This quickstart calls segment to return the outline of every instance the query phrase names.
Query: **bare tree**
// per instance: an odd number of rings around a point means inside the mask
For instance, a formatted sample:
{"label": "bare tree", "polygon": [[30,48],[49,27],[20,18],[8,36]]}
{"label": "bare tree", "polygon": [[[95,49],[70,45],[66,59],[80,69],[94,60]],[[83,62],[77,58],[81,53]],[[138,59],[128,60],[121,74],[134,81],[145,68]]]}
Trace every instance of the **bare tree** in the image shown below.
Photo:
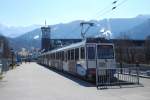
{"label": "bare tree", "polygon": [[134,55],[135,57],[134,53],[135,53],[133,48],[134,48],[133,42],[132,41],[129,36],[124,33],[125,34],[121,34],[119,38],[118,36],[119,39],[116,44],[117,47],[115,48],[117,49],[116,52],[117,53],[119,62],[132,63],[134,60]]}
{"label": "bare tree", "polygon": [[145,58],[147,63],[149,64],[150,62],[150,35],[148,36],[147,37],[145,41]]}
{"label": "bare tree", "polygon": [[3,50],[2,57],[5,58],[10,58],[11,53],[10,55],[10,49],[8,40],[3,36],[0,36],[0,39],[3,44]]}

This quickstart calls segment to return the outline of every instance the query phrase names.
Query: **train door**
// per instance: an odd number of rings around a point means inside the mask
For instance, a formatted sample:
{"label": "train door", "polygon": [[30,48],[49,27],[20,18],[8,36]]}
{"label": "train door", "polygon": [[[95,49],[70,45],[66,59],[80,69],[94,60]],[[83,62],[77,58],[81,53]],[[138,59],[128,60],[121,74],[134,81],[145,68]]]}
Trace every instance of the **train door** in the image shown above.
{"label": "train door", "polygon": [[96,61],[97,63],[96,58],[96,44],[92,43],[93,44],[87,44],[86,49],[86,53],[87,65],[88,71],[87,69],[87,74],[89,79],[93,79],[94,76],[95,78],[96,72]]}
{"label": "train door", "polygon": [[97,67],[100,68],[98,67],[103,68],[107,68],[107,69],[115,67],[114,65],[115,61],[114,54],[113,45],[104,45],[106,44],[102,45],[98,44],[97,44],[96,48],[97,47],[96,51],[97,57],[96,56],[97,62]]}

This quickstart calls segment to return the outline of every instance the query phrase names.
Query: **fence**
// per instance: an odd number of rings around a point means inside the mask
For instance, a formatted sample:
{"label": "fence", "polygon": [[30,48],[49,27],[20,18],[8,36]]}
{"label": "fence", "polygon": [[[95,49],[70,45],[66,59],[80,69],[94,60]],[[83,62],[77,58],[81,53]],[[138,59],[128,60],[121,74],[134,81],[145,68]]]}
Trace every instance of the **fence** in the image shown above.
{"label": "fence", "polygon": [[4,72],[8,71],[11,63],[11,60],[9,59],[0,59],[1,69],[1,73]]}
{"label": "fence", "polygon": [[[139,76],[141,77],[150,78],[150,65],[146,64],[138,64],[139,70]],[[124,68],[128,68],[137,67],[137,64],[122,64],[123,69]],[[120,64],[117,64],[117,67],[120,67]]]}
{"label": "fence", "polygon": [[2,75],[2,64],[0,62],[0,75]]}
{"label": "fence", "polygon": [[139,68],[137,67],[131,67],[129,68],[112,68],[114,69],[110,68],[109,69],[107,68],[108,69],[104,68],[97,68],[96,82],[97,88],[101,87],[116,86],[120,86],[121,88],[121,85],[127,85],[131,84],[129,85],[133,84],[131,85],[135,84],[139,84]]}

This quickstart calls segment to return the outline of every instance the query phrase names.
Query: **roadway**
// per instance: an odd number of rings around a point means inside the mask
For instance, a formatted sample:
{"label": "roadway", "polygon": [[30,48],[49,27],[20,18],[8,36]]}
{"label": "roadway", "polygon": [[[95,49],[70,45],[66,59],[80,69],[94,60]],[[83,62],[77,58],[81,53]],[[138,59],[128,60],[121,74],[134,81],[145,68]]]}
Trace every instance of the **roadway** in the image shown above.
{"label": "roadway", "polygon": [[87,82],[81,80],[77,78],[60,73],[55,72],[35,63],[27,63],[7,72],[4,76],[5,76],[3,80],[0,80],[0,100],[150,100],[150,79],[142,78],[140,78],[141,85],[137,86],[126,86],[122,88],[117,87],[113,88],[105,89],[101,90],[97,90],[95,86]]}

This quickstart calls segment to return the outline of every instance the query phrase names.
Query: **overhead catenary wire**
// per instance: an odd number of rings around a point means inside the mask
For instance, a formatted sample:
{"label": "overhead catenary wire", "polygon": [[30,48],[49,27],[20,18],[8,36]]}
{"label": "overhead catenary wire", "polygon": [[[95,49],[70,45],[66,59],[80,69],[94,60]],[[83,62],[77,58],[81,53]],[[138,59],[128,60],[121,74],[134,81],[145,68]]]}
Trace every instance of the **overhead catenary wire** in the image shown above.
{"label": "overhead catenary wire", "polygon": [[118,7],[124,4],[124,3],[128,1],[129,0],[125,0],[119,1],[120,0],[116,0],[112,2],[110,6],[105,9],[102,10],[104,11],[100,10],[98,14],[93,17],[97,18],[95,17],[101,17],[105,15],[106,15],[112,11],[113,11],[118,8],[120,8]]}
{"label": "overhead catenary wire", "polygon": [[[111,3],[113,4],[111,8],[110,8],[106,11],[102,13],[99,13],[101,14],[97,16],[101,17],[105,15],[107,15],[111,13],[116,9],[122,5],[129,0],[124,0],[119,2],[119,0],[115,1]],[[111,27],[109,17],[107,20],[107,30],[111,32]],[[99,31],[96,32],[99,33]]]}
{"label": "overhead catenary wire", "polygon": [[97,16],[99,14],[104,13],[108,11],[108,9],[111,9],[111,6],[117,3],[119,0],[116,0],[112,2],[105,7],[103,8],[102,9],[92,16],[92,18]]}
{"label": "overhead catenary wire", "polygon": [[[96,13],[92,18],[95,17],[101,17],[108,14],[116,9],[120,6],[124,4],[124,3],[128,1],[129,0],[122,0],[124,1],[117,0],[116,0],[112,2],[107,6]],[[78,31],[76,30],[80,27],[77,25],[78,26],[74,28],[71,32],[72,33],[76,31]],[[120,1],[120,3],[118,2]]]}
{"label": "overhead catenary wire", "polygon": [[[116,0],[112,2],[108,5],[99,11],[93,16],[92,17],[92,18],[101,13],[101,15],[104,15],[106,13],[111,12],[111,10],[110,6],[112,6],[112,4],[116,4],[119,0]],[[69,31],[72,33],[76,31],[77,31],[78,27],[79,28],[78,24],[72,31]],[[109,9],[108,10],[108,8],[109,8]]]}
{"label": "overhead catenary wire", "polygon": [[118,4],[117,5],[117,6],[121,6],[122,5],[129,0],[124,0]]}
{"label": "overhead catenary wire", "polygon": [[[124,4],[124,3],[128,1],[126,0],[120,1],[120,4],[119,2],[118,4],[119,0],[115,1],[111,3],[113,4],[111,8],[110,8],[106,11],[100,14],[99,16],[102,17],[102,16],[110,14],[112,12],[120,6]],[[109,31],[111,31],[110,21],[108,17],[107,22],[107,26]],[[97,33],[98,33],[98,32],[97,31]]]}

